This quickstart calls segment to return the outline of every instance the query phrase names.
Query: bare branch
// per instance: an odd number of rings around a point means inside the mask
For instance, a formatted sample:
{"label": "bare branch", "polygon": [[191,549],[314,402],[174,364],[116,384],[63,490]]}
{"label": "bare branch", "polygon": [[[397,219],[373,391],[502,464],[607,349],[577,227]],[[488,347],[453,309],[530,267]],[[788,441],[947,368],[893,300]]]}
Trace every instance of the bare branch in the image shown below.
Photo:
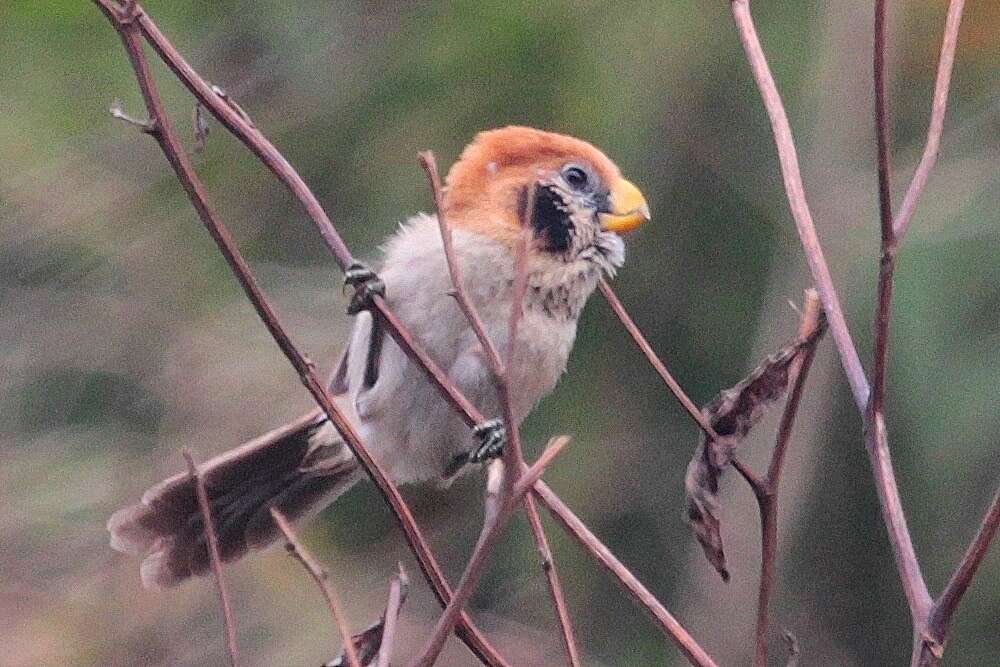
{"label": "bare branch", "polygon": [[875,0],[874,38],[873,49],[873,68],[875,119],[877,154],[877,174],[882,245],[888,247],[894,246],[894,238],[891,203],[889,127],[885,85],[885,58],[886,0]]}
{"label": "bare branch", "polygon": [[881,255],[877,291],[877,310],[875,319],[874,356],[872,391],[866,413],[866,447],[871,458],[885,523],[889,531],[894,553],[915,628],[923,624],[930,605],[930,598],[912,544],[892,470],[884,412],[894,270],[897,247],[892,220],[889,174],[888,124],[884,89],[885,13],[885,0],[876,0],[873,58],[881,244]]}
{"label": "bare branch", "polygon": [[484,351],[488,362],[497,381],[501,381],[505,373],[504,364],[493,342],[486,332],[485,325],[473,305],[465,287],[458,261],[454,251],[452,232],[442,204],[442,187],[435,157],[432,151],[423,151],[418,154],[419,160],[427,175],[431,188],[446,261],[453,286],[452,294],[472,328]]}
{"label": "bare branch", "polygon": [[190,451],[185,448],[181,452],[187,464],[190,476],[194,482],[198,504],[202,517],[211,567],[219,595],[221,608],[223,613],[224,631],[228,653],[232,667],[237,667],[240,662],[236,633],[235,620],[229,599],[223,575],[221,558],[219,552],[218,539],[215,529],[207,493],[202,477]]}
{"label": "bare branch", "polygon": [[703,667],[715,667],[716,663],[644,585],[640,582],[561,500],[543,481],[539,480],[533,488],[533,495],[583,548],[589,553],[623,585],[626,589],[646,610],[663,630],[675,643],[691,664]]}
{"label": "bare branch", "polygon": [[731,0],[731,8],[746,55],[771,123],[788,200],[808,264],[824,307],[843,367],[859,410],[864,411],[867,406],[870,391],[865,373],[852,338],[820,244],[806,199],[800,172],[795,144],[785,110],[757,34],[750,11],[749,0]]}
{"label": "bare branch", "polygon": [[[128,22],[137,25],[142,34],[166,65],[211,114],[252,152],[299,201],[341,269],[346,270],[355,260],[325,211],[306,183],[282,154],[254,125],[247,116],[224,90],[205,81],[190,65],[160,31],[148,15],[136,5],[135,16]],[[447,376],[416,342],[382,298],[376,295],[371,302],[383,325],[403,351],[426,372],[430,380],[470,427],[484,421],[483,417],[467,398],[461,394]],[[118,11],[113,0],[95,0],[118,28]]]}
{"label": "bare branch", "polygon": [[675,397],[710,440],[718,440],[719,436],[715,432],[708,419],[687,395],[670,373],[666,367],[630,316],[608,282],[603,277],[599,283],[600,290],[616,315],[645,356]]}
{"label": "bare branch", "polygon": [[898,242],[905,236],[917,202],[925,187],[930,173],[934,166],[937,158],[946,110],[951,78],[964,4],[964,0],[950,0],[946,18],[933,95],[930,121],[924,150],[894,223],[894,233]]}
{"label": "bare branch", "polygon": [[301,563],[318,586],[326,601],[341,637],[343,648],[350,667],[362,667],[352,638],[352,634],[338,598],[329,581],[329,574],[312,555],[305,546],[300,543],[291,526],[282,513],[276,508],[270,508],[270,514],[287,541],[286,549],[290,555]]}
{"label": "bare branch", "polygon": [[918,667],[934,667],[941,661],[953,617],[967,589],[986,554],[1000,526],[1000,486],[994,494],[990,505],[977,532],[952,576],[930,613],[926,629],[920,634],[915,665]]}
{"label": "bare branch", "polygon": [[[155,137],[198,213],[272,336],[299,374],[303,382],[375,483],[397,518],[424,574],[441,603],[446,605],[451,596],[451,590],[426,541],[398,490],[363,445],[352,424],[336,405],[315,372],[314,366],[293,344],[257,284],[231,236],[209,205],[206,194],[176,136],[166,115],[143,51],[139,29],[168,65],[217,118],[247,144],[304,203],[343,268],[354,261],[334,228],[311,192],[291,166],[263,136],[204,82],[165,39],[142,9],[136,6],[129,20],[123,20],[120,8],[110,0],[95,0],[121,36],[134,70],[151,119],[156,123]],[[480,660],[489,665],[506,665],[503,659],[463,613],[458,621],[459,635]],[[376,305],[381,304],[380,316],[398,334],[401,328],[394,316],[377,297]],[[454,395],[459,394],[441,370],[433,367]],[[400,342],[401,347],[413,352],[413,346]],[[400,334],[396,341],[407,340],[408,334]],[[472,406],[463,396],[460,404]]]}
{"label": "bare branch", "polygon": [[[767,636],[769,620],[769,603],[773,583],[777,544],[777,502],[779,485],[785,457],[791,438],[791,434],[806,381],[817,347],[813,345],[806,349],[803,355],[796,358],[789,369],[789,383],[792,387],[780,421],[776,443],[772,453],[766,477],[762,485],[754,488],[760,512],[761,530],[761,564],[755,637],[755,655],[753,663],[755,667],[767,667]],[[823,316],[817,292],[811,288],[805,291],[798,333],[800,338],[808,338],[820,327]],[[792,654],[797,656],[797,646]]]}
{"label": "bare branch", "polygon": [[396,627],[401,607],[407,596],[409,584],[409,579],[401,563],[398,563],[398,573],[393,578],[390,584],[390,590],[383,621],[384,625],[382,638],[376,667],[390,667],[393,648],[394,648]]}
{"label": "bare branch", "polygon": [[561,636],[567,656],[568,662],[571,667],[579,667],[580,663],[579,652],[575,641],[573,629],[562,587],[556,570],[554,561],[533,496],[529,492],[523,499],[525,512],[528,518],[540,557],[543,572],[545,576],[560,627]]}

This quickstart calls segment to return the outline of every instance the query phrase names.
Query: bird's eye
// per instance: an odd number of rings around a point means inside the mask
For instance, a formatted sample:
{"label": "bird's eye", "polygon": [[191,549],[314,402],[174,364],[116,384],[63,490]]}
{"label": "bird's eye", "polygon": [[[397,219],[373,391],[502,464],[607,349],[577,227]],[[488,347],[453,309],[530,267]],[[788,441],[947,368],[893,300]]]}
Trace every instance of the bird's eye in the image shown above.
{"label": "bird's eye", "polygon": [[569,186],[575,190],[583,190],[587,188],[589,184],[589,179],[587,173],[581,168],[577,166],[568,166],[563,171],[563,178]]}

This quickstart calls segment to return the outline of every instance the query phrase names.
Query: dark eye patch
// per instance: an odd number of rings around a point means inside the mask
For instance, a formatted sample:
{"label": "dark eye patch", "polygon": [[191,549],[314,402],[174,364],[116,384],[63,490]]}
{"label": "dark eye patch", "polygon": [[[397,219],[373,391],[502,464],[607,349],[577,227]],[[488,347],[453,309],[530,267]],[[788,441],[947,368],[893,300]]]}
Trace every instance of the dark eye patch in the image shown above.
{"label": "dark eye patch", "polygon": [[541,242],[543,248],[551,252],[564,252],[570,247],[571,235],[573,224],[560,193],[556,190],[549,186],[538,184],[535,191],[534,206],[530,221],[537,237]]}

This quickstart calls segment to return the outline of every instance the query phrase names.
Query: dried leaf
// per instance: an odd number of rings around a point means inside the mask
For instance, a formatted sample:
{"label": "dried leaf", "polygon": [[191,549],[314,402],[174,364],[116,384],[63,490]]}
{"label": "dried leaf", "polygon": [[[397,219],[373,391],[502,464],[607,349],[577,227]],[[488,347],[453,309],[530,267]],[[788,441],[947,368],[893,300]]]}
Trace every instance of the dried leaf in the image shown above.
{"label": "dried leaf", "polygon": [[737,385],[720,393],[715,399],[701,409],[721,439],[710,443],[703,436],[688,467],[685,481],[686,493],[686,519],[702,546],[709,561],[726,582],[729,578],[720,530],[718,497],[719,481],[723,471],[731,464],[737,447],[760,419],[767,408],[779,400],[787,390],[790,364],[804,351],[815,344],[825,331],[825,320],[808,337],[796,339],[768,358]]}

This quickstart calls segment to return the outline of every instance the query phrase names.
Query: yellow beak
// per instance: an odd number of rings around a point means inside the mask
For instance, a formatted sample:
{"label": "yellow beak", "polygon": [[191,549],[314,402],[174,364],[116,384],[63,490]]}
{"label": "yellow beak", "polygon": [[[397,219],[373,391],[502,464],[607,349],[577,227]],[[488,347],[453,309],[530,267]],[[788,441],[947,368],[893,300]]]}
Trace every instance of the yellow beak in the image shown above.
{"label": "yellow beak", "polygon": [[642,194],[636,186],[622,177],[611,187],[609,202],[610,212],[599,214],[601,228],[606,231],[617,232],[624,232],[629,231],[650,220],[650,212],[647,204]]}

